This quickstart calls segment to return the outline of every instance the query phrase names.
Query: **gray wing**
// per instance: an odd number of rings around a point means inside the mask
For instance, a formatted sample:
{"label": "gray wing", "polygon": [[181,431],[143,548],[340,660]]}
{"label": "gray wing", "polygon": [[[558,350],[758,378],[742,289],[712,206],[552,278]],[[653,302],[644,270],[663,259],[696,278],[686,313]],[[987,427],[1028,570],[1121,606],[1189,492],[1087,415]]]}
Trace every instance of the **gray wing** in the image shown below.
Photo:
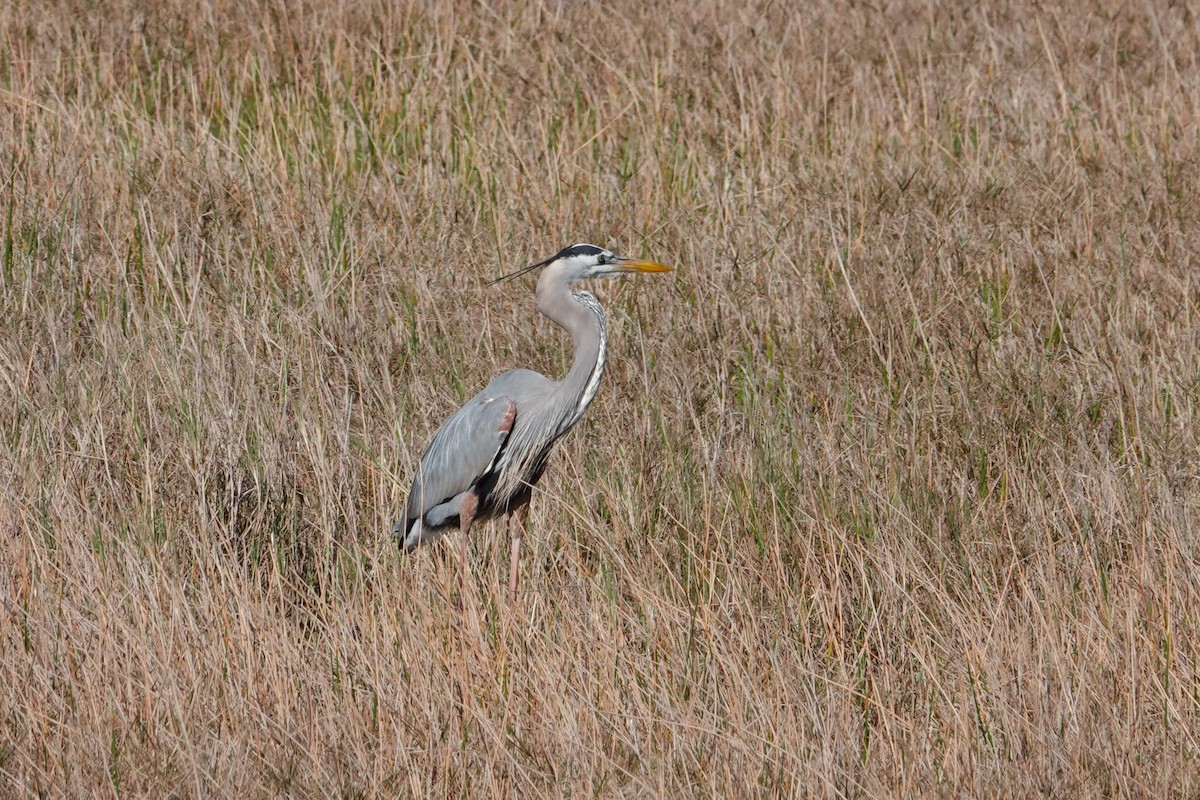
{"label": "gray wing", "polygon": [[457,514],[464,494],[492,468],[511,431],[516,414],[516,403],[508,396],[485,390],[453,414],[437,431],[425,451],[410,490],[403,527],[398,522],[395,532],[406,550],[437,536],[431,529],[444,525]]}

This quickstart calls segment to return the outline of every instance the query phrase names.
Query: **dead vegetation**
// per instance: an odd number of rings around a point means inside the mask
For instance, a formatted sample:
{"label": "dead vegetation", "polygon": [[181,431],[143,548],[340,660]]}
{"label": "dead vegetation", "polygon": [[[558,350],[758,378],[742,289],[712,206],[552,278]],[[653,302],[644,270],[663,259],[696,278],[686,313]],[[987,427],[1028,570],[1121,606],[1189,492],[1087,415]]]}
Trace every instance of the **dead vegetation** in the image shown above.
{"label": "dead vegetation", "polygon": [[[1197,795],[1200,322],[1199,27],[1192,9],[1174,4],[940,4],[512,3],[18,3],[0,11],[0,794],[11,797],[762,796],[1184,797]],[[569,352],[559,332],[533,315],[529,284],[485,288],[484,281],[582,239],[677,265],[673,281],[601,285],[612,331],[609,373],[587,420],[559,453],[535,505],[519,605],[505,605],[502,525],[480,531],[472,556],[477,580],[457,611],[455,553],[431,549],[404,560],[387,535],[420,449],[439,421],[499,370],[520,364],[561,375]]]}

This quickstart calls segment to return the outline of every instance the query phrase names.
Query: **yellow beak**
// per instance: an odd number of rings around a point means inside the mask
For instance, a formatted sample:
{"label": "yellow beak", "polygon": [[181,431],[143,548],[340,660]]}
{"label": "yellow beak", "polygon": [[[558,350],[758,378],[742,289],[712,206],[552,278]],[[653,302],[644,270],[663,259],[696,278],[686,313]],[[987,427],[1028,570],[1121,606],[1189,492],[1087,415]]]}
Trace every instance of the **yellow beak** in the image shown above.
{"label": "yellow beak", "polygon": [[618,265],[622,272],[660,273],[673,271],[672,267],[649,261],[629,258],[622,258]]}

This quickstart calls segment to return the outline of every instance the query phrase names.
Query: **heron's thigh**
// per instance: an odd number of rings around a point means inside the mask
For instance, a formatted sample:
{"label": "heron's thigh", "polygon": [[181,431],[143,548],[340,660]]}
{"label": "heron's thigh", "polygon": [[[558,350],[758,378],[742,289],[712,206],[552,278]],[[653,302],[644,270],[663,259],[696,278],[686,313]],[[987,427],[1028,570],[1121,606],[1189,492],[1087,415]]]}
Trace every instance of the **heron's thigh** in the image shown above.
{"label": "heron's thigh", "polygon": [[477,494],[473,491],[468,491],[459,496],[459,507],[460,527],[469,528],[476,515],[479,505],[479,499]]}

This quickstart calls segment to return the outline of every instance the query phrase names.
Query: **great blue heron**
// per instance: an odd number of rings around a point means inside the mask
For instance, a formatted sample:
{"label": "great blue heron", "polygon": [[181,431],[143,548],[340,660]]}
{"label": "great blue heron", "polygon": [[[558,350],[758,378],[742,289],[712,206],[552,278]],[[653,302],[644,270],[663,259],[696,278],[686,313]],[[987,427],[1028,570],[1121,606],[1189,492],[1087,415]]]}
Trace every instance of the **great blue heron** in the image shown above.
{"label": "great blue heron", "polygon": [[508,513],[511,533],[510,597],[515,597],[521,542],[533,488],[542,476],[553,445],[581,419],[597,391],[604,368],[607,333],[603,309],[592,293],[570,290],[575,281],[636,272],[669,272],[671,268],[657,263],[623,257],[591,244],[576,244],[504,278],[514,277],[542,268],[536,290],[537,310],[571,334],[575,349],[573,365],[564,380],[557,382],[531,370],[515,369],[501,375],[447,419],[426,447],[408,497],[405,516],[392,529],[401,547],[407,552],[456,528],[460,531],[461,567],[465,575],[468,534],[473,524]]}

